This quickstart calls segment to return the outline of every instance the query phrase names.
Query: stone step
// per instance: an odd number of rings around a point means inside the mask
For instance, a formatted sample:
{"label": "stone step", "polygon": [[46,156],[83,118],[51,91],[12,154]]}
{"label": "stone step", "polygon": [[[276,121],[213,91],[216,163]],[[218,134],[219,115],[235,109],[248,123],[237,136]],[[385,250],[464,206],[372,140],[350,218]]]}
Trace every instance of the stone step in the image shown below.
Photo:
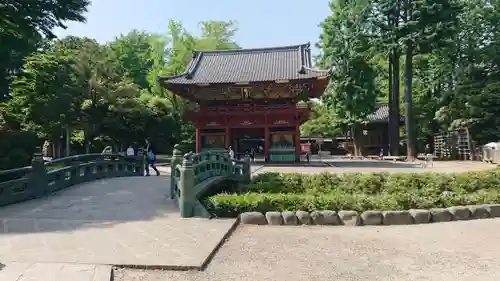
{"label": "stone step", "polygon": [[112,269],[111,266],[103,265],[81,264],[61,263],[37,263],[15,262],[4,264],[0,264],[0,281],[71,281],[110,281]]}

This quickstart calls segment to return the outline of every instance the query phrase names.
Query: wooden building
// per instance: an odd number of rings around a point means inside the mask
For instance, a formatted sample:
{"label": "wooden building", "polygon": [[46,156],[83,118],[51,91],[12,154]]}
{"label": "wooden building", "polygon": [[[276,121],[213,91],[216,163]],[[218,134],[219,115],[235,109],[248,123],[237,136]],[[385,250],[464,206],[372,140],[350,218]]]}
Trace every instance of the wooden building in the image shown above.
{"label": "wooden building", "polygon": [[[380,104],[374,112],[370,114],[366,117],[366,125],[363,132],[364,137],[363,142],[363,155],[379,155],[382,148],[385,156],[389,154],[389,108],[387,104]],[[404,119],[401,115],[400,120],[400,125],[404,125]]]}
{"label": "wooden building", "polygon": [[196,151],[224,149],[230,146],[238,153],[243,153],[253,148],[264,156],[266,161],[289,162],[299,161],[301,151],[299,126],[308,119],[309,109],[305,102],[310,98],[317,98],[323,93],[328,83],[328,71],[312,69],[310,44],[256,49],[248,49],[217,51],[202,51],[194,52],[193,57],[185,73],[171,77],[159,77],[158,81],[170,91],[192,102],[194,105],[188,113],[188,118],[194,122],[196,130]]}

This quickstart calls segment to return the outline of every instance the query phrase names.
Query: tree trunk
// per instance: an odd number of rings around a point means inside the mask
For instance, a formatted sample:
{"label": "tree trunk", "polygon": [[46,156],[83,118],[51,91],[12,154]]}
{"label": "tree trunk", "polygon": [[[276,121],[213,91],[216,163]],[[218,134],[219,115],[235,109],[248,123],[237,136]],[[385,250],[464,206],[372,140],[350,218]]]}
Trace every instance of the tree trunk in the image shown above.
{"label": "tree trunk", "polygon": [[55,159],[57,158],[57,141],[53,140],[51,140],[52,146],[52,158]]}
{"label": "tree trunk", "polygon": [[351,129],[352,135],[353,145],[354,151],[354,155],[357,156],[362,156],[363,145],[363,141],[362,140],[363,136],[362,131],[360,126],[353,126],[352,131]]}
{"label": "tree trunk", "polygon": [[405,81],[405,123],[406,133],[407,153],[408,161],[414,161],[415,156],[414,143],[415,138],[414,131],[412,101],[412,87],[413,67],[412,63],[413,53],[414,46],[412,40],[407,40],[406,44],[405,65],[404,73]]}
{"label": "tree trunk", "polygon": [[66,126],[65,131],[66,141],[65,146],[65,156],[67,157],[71,156],[71,148],[70,144],[71,140],[71,130],[69,126]]}
{"label": "tree trunk", "polygon": [[400,71],[400,55],[399,51],[396,46],[392,51],[392,97],[390,107],[390,113],[389,122],[389,126],[391,133],[390,141],[392,145],[391,146],[391,155],[395,156],[399,155],[400,141],[400,134],[399,130],[400,120]]}
{"label": "tree trunk", "polygon": [[84,144],[85,154],[90,154],[91,142],[92,138],[88,132],[84,132]]}

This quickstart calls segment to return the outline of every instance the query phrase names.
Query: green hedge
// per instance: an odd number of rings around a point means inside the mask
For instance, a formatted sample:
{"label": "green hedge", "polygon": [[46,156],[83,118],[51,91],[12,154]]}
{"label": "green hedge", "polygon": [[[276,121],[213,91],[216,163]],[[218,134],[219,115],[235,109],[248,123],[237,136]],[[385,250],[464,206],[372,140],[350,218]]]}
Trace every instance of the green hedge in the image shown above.
{"label": "green hedge", "polygon": [[[302,210],[308,211],[319,210],[355,210],[361,212],[367,210],[402,210],[416,208],[448,207],[455,205],[463,205],[500,202],[500,169],[484,171],[451,174],[439,173],[348,173],[340,174],[326,173],[309,175],[303,174],[290,174],[266,173],[256,176],[249,185],[248,192],[241,194],[220,194],[207,198],[207,206],[212,213],[219,217],[233,217],[243,212],[252,211],[264,212],[269,211]],[[443,196],[443,191],[451,191],[456,193],[452,196]]]}

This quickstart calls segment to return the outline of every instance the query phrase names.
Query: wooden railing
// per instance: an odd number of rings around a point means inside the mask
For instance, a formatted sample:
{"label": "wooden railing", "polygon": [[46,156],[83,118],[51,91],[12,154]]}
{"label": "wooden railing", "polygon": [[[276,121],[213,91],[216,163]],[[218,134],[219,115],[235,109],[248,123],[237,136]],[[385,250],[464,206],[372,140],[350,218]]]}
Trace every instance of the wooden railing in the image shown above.
{"label": "wooden railing", "polygon": [[16,203],[23,201],[41,197],[51,193],[73,185],[104,178],[131,176],[142,176],[144,173],[144,156],[126,156],[115,154],[94,154],[78,155],[62,158],[47,162],[44,161],[40,154],[36,154],[33,158],[31,166],[15,169],[0,171],[0,206]]}

